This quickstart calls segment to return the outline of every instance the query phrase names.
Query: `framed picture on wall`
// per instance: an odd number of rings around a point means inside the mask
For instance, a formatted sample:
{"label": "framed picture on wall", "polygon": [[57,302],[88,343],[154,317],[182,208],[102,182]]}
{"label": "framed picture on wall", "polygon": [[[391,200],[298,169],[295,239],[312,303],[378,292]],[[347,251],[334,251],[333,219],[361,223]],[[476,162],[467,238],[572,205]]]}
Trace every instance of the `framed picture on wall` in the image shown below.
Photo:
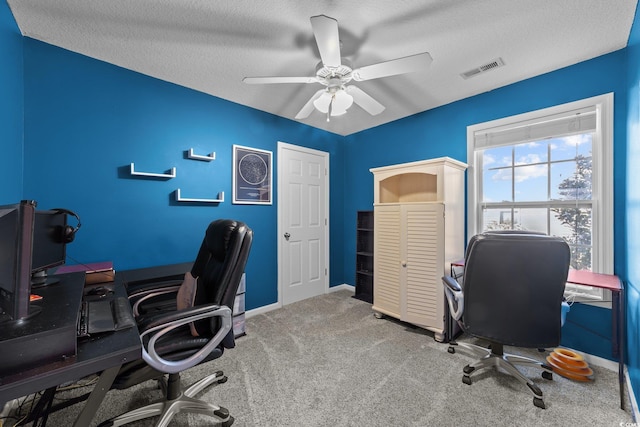
{"label": "framed picture on wall", "polygon": [[232,203],[237,204],[257,204],[272,205],[272,152],[238,145],[233,145],[233,198]]}

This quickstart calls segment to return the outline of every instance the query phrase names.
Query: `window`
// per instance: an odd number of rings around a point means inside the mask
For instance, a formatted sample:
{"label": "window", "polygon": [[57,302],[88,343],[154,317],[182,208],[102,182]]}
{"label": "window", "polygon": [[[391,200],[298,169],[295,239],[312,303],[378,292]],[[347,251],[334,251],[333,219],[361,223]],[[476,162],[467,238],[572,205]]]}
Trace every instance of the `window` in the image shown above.
{"label": "window", "polygon": [[[470,236],[488,230],[510,229],[542,232],[564,238],[571,248],[571,267],[602,273],[613,273],[613,129],[613,94],[608,94],[584,100],[468,127],[469,184],[468,189],[468,231]],[[580,300],[601,301],[605,298],[602,290],[581,286],[567,285],[566,294]]]}

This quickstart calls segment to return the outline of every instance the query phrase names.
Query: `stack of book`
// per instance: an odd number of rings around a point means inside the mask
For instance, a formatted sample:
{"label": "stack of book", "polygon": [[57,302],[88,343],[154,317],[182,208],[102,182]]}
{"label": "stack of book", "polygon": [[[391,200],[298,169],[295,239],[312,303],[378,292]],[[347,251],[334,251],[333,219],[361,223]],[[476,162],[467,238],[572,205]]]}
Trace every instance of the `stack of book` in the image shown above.
{"label": "stack of book", "polygon": [[113,268],[113,263],[110,261],[103,262],[60,266],[55,272],[55,274],[61,274],[84,271],[86,273],[85,278],[85,284],[91,284],[109,282],[114,281],[115,275],[115,271]]}

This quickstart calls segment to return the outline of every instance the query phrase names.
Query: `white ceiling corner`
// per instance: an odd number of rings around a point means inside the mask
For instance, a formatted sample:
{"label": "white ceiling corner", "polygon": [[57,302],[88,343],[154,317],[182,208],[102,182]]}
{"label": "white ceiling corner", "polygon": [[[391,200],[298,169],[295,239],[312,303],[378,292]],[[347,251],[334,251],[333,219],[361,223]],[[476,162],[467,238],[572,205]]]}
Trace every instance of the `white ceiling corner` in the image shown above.
{"label": "white ceiling corner", "polygon": [[[356,85],[387,107],[383,113],[373,117],[354,104],[343,116],[326,121],[324,114],[316,112],[300,122],[341,135],[348,135],[620,49],[626,46],[638,0],[536,0],[413,0],[353,2],[280,0],[252,1],[161,0],[7,0],[23,35],[154,77],[293,120],[297,112],[321,86],[317,84],[248,85],[241,81],[246,76],[313,76],[319,59],[309,18],[320,13],[338,20],[343,56],[359,67],[427,51],[434,61],[426,71],[361,82]],[[459,74],[499,58],[504,60],[505,66],[465,80]]]}

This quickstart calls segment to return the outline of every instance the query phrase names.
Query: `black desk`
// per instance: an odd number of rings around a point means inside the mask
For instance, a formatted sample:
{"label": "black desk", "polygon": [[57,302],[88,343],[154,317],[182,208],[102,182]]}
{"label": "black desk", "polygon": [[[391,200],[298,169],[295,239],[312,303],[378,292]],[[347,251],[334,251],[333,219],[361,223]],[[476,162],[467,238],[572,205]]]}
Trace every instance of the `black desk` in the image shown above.
{"label": "black desk", "polygon": [[143,286],[148,283],[156,283],[160,281],[177,281],[182,282],[185,273],[191,271],[194,262],[181,263],[158,266],[141,268],[137,269],[118,271],[117,278],[125,287],[130,293],[140,286]]}
{"label": "black desk", "polygon": [[[88,426],[119,370],[125,362],[141,358],[141,345],[138,331],[136,327],[81,340],[77,344],[77,353],[75,357],[68,357],[62,360],[40,363],[36,366],[25,368],[14,374],[7,375],[0,379],[0,403],[44,390],[51,390],[63,383],[74,381],[95,373],[101,373],[98,381],[90,395],[82,411],[73,426]],[[69,287],[77,286],[77,275],[82,273],[71,273],[60,276],[60,283],[37,290],[38,294],[43,296],[43,310],[47,309],[46,302],[49,296],[56,292],[61,292]],[[126,290],[116,276],[116,282],[111,283],[115,292],[111,297],[126,296]],[[71,303],[62,307],[55,307],[59,310],[74,310],[76,316],[80,302],[78,298],[77,304]],[[79,291],[79,298],[83,294]]]}

